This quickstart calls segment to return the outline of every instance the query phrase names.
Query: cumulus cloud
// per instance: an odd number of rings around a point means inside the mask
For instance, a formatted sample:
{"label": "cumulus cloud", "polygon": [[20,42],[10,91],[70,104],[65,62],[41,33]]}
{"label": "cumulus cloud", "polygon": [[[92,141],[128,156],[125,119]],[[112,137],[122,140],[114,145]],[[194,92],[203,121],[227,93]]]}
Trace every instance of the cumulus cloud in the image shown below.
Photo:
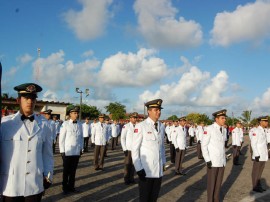
{"label": "cumulus cloud", "polygon": [[16,58],[17,62],[18,60],[19,65],[24,65],[28,63],[33,60],[33,57],[30,55],[26,53],[27,54],[25,54],[21,56]]}
{"label": "cumulus cloud", "polygon": [[150,85],[158,81],[167,74],[167,67],[164,61],[159,58],[154,56],[155,50],[151,49],[141,49],[136,53],[131,53],[125,54],[120,52],[104,60],[98,77],[101,78],[103,83],[110,86],[128,86],[133,87]]}
{"label": "cumulus cloud", "polygon": [[212,37],[210,41],[211,44],[223,46],[228,46],[232,44],[241,42],[246,41],[251,41],[256,43],[261,41],[265,39],[265,38],[269,38],[270,28],[270,21],[268,20],[270,17],[270,0],[258,0],[253,3],[249,3],[243,6],[238,6],[235,11],[231,12],[225,11],[216,15],[214,22],[214,26],[211,32]]}
{"label": "cumulus cloud", "polygon": [[63,14],[64,18],[64,19],[68,25],[75,33],[77,37],[81,40],[91,40],[96,38],[103,34],[105,30],[106,26],[111,15],[108,9],[112,2],[112,0],[78,0],[79,3],[82,4],[82,10],[78,11],[72,10],[70,10]]}
{"label": "cumulus cloud", "polygon": [[134,5],[134,9],[138,17],[138,30],[142,35],[149,43],[151,45],[155,47],[169,47],[184,48],[195,47],[199,45],[202,41],[203,35],[200,24],[199,24],[192,20],[186,20],[182,17],[179,17],[179,19],[176,19],[177,9],[173,7],[170,0],[136,0]]}
{"label": "cumulus cloud", "polygon": [[269,88],[263,93],[262,97],[256,97],[253,102],[253,108],[260,111],[264,112],[268,112],[269,114],[269,110],[270,96],[270,88]]}
{"label": "cumulus cloud", "polygon": [[182,75],[177,83],[166,84],[160,86],[159,90],[152,92],[148,90],[144,91],[139,97],[139,102],[138,100],[137,106],[142,106],[143,103],[149,100],[158,98],[162,98],[167,105],[184,106],[182,105],[196,107],[200,106],[207,107],[209,106],[214,107],[223,106],[231,103],[234,101],[234,97],[224,95],[228,90],[228,76],[225,71],[221,71],[215,76],[211,78],[210,73],[201,71],[198,67],[193,66],[186,72]]}
{"label": "cumulus cloud", "polygon": [[93,55],[94,53],[94,51],[93,50],[89,50],[85,52],[82,54],[82,57],[89,57]]}

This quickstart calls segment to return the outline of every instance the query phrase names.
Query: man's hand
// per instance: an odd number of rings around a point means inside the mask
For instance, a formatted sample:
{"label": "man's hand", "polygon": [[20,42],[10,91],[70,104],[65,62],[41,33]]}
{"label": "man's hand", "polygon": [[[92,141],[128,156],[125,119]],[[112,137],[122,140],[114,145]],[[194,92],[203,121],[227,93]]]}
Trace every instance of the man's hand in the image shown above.
{"label": "man's hand", "polygon": [[43,177],[43,183],[44,189],[48,189],[51,185],[52,184],[48,178],[47,177]]}
{"label": "man's hand", "polygon": [[201,144],[201,141],[199,139],[198,144]]}
{"label": "man's hand", "polygon": [[139,178],[141,181],[145,181],[146,180],[145,176],[146,178],[146,174],[144,169],[141,170],[137,172],[137,173],[139,177]]}
{"label": "man's hand", "polygon": [[260,156],[256,156],[255,159],[256,162],[259,162]]}
{"label": "man's hand", "polygon": [[175,152],[179,152],[180,151],[179,148],[174,149],[177,151]]}
{"label": "man's hand", "polygon": [[208,168],[211,169],[212,165],[212,163],[213,162],[209,161],[206,163]]}
{"label": "man's hand", "polygon": [[124,153],[125,156],[128,156],[128,150],[125,150]]}

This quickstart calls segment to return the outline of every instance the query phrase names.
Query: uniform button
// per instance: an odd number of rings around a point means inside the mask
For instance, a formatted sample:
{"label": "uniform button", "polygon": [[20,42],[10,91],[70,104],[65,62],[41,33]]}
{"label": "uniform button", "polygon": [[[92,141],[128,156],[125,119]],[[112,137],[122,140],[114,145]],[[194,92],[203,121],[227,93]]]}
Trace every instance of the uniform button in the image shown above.
{"label": "uniform button", "polygon": [[27,163],[30,163],[32,161],[27,161]]}
{"label": "uniform button", "polygon": [[28,150],[29,153],[31,150]]}
{"label": "uniform button", "polygon": [[27,172],[26,175],[30,174],[30,172]]}

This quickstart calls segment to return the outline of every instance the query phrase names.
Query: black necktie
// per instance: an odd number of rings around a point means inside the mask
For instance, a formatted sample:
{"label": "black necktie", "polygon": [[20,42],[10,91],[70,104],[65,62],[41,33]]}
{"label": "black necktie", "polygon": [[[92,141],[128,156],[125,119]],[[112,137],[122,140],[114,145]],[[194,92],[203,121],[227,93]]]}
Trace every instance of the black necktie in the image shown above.
{"label": "black necktie", "polygon": [[154,124],[155,126],[156,131],[158,131],[158,123],[157,122]]}
{"label": "black necktie", "polygon": [[75,124],[78,122],[76,120],[72,122]]}
{"label": "black necktie", "polygon": [[101,126],[103,129],[103,124],[101,122]]}
{"label": "black necktie", "polygon": [[134,128],[135,128],[135,126],[137,125],[133,124]]}
{"label": "black necktie", "polygon": [[222,134],[222,127],[220,127],[220,131]]}
{"label": "black necktie", "polygon": [[32,123],[34,119],[34,116],[30,116],[30,117],[23,115],[21,117],[22,122],[23,121],[26,119],[30,120]]}

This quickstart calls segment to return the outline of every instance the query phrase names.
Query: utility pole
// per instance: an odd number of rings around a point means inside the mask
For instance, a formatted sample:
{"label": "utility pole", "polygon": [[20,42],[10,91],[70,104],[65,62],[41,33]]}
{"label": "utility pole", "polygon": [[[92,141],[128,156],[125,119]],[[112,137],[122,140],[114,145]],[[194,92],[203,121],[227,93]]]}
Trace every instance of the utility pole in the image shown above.
{"label": "utility pole", "polygon": [[[83,91],[78,88],[76,88],[76,92],[79,93],[80,93],[80,106],[79,117],[80,122],[81,120],[82,106],[82,95]],[[90,94],[90,93],[89,89],[86,89],[85,91],[86,97]]]}

